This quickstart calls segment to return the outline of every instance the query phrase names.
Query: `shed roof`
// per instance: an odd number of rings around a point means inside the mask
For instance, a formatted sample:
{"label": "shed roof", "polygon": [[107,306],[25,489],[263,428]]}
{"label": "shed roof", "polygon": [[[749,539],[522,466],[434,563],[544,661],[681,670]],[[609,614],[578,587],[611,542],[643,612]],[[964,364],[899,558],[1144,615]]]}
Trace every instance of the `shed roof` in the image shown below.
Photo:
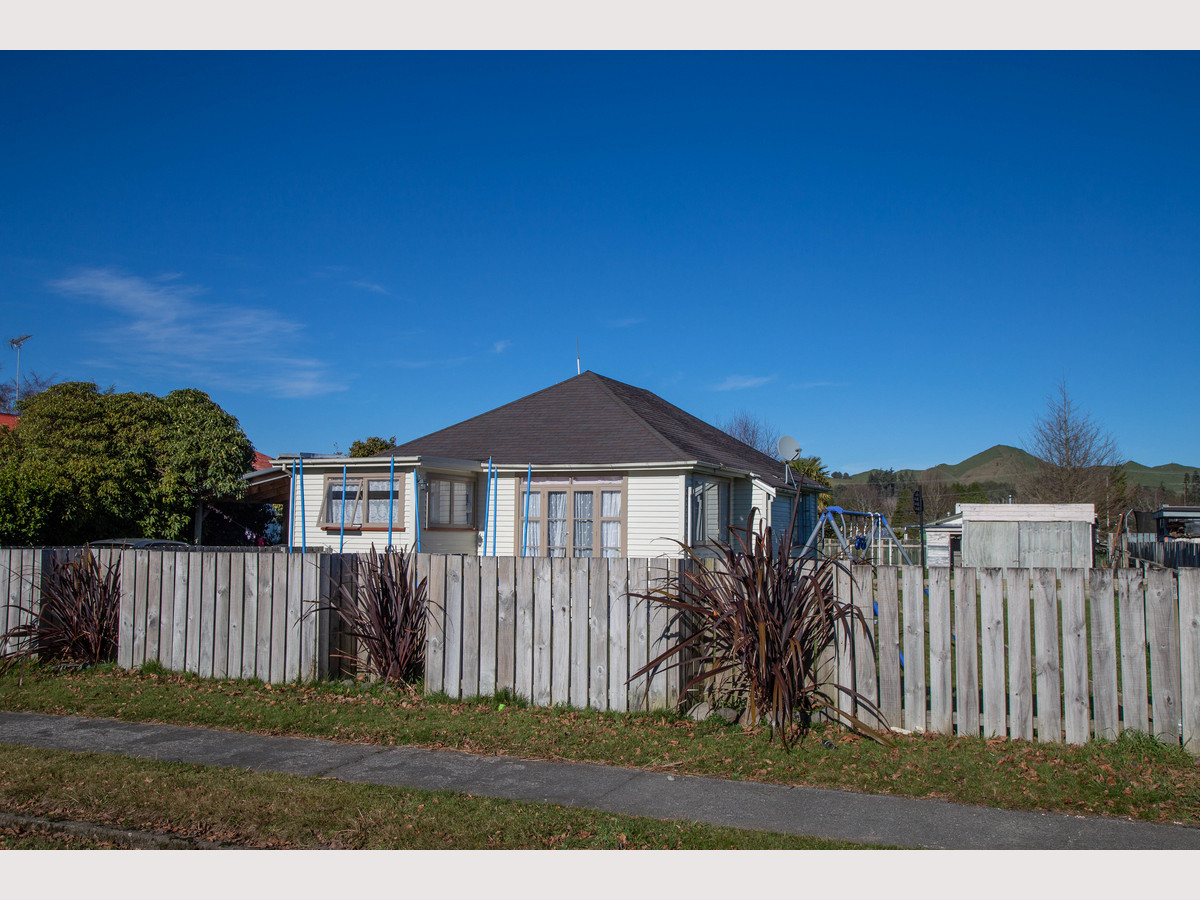
{"label": "shed roof", "polygon": [[1093,504],[1082,503],[1070,504],[986,504],[962,503],[956,505],[957,514],[961,514],[963,521],[1007,521],[1028,522],[1033,521],[1052,522],[1066,522],[1077,521],[1091,523],[1095,521],[1095,508]]}
{"label": "shed roof", "polygon": [[[385,455],[401,456],[434,456],[493,461],[501,465],[608,465],[694,462],[751,473],[775,488],[784,487],[783,464],[670,403],[651,392],[589,371],[447,428],[402,444]],[[814,490],[820,486],[806,480],[805,489]]]}

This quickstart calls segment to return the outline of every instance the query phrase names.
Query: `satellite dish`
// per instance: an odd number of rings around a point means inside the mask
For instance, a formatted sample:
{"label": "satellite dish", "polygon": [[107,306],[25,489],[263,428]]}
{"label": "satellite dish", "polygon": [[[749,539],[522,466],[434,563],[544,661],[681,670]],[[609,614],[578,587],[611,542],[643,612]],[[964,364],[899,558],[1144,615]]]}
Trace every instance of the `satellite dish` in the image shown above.
{"label": "satellite dish", "polygon": [[801,448],[795,438],[785,435],[778,440],[777,447],[777,451],[782,459],[789,462],[797,458],[799,455]]}

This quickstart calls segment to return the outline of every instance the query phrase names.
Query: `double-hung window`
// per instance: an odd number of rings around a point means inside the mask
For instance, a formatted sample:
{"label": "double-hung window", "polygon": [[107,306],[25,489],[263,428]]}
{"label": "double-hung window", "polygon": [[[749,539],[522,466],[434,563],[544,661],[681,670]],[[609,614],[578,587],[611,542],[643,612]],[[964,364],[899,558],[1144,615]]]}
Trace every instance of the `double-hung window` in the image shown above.
{"label": "double-hung window", "polygon": [[590,558],[622,556],[625,538],[625,477],[618,475],[591,475],[571,476],[548,475],[534,477],[528,485],[523,479],[519,482],[517,502],[518,533],[524,540],[516,552],[531,556]]}
{"label": "double-hung window", "polygon": [[425,528],[475,528],[475,479],[468,477],[455,477],[429,474],[427,482],[428,488],[427,512]]}
{"label": "double-hung window", "polygon": [[319,524],[325,528],[344,528],[358,530],[387,529],[390,509],[392,527],[398,530],[402,527],[402,497],[403,479],[397,477],[393,483],[388,475],[353,475],[345,478],[340,474],[326,476]]}

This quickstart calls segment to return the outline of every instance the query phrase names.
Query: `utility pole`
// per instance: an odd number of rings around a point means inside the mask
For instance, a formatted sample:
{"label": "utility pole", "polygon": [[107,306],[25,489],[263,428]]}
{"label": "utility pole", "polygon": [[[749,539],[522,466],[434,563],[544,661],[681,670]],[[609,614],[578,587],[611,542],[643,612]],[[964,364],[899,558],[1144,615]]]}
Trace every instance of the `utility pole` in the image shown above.
{"label": "utility pole", "polygon": [[914,512],[918,513],[921,538],[921,562],[923,571],[926,567],[926,550],[925,529],[923,517],[924,509],[923,497],[921,488],[919,487],[913,490],[912,500]]}
{"label": "utility pole", "polygon": [[10,346],[17,350],[17,357],[16,378],[15,383],[16,387],[14,405],[14,412],[20,397],[20,355],[21,345],[31,337],[31,333],[21,336],[9,340]]}

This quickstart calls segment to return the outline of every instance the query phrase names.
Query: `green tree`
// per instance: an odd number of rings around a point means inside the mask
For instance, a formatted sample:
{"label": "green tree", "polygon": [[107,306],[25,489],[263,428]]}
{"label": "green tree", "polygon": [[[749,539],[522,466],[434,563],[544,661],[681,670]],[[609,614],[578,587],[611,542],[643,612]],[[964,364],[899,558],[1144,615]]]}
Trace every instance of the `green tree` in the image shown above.
{"label": "green tree", "polygon": [[387,439],[377,436],[370,436],[363,440],[356,440],[350,446],[348,455],[352,458],[357,458],[375,456],[397,447],[395,435]]}
{"label": "green tree", "polygon": [[892,497],[896,496],[898,484],[896,474],[894,469],[874,469],[869,473],[868,480],[868,484],[877,488],[882,496]]}
{"label": "green tree", "polygon": [[252,468],[254,451],[236,419],[211,400],[207,394],[195,389],[181,389],[169,393],[162,401],[164,419],[156,441],[160,468],[161,521],[155,521],[153,529],[165,534],[179,534],[185,531],[189,519],[199,515],[201,503],[220,497],[233,499],[243,497],[245,486],[242,476]]}
{"label": "green tree", "polygon": [[241,476],[250,469],[254,451],[236,420],[200,391],[186,389],[159,398],[153,394],[100,391],[94,383],[70,382],[56,385],[22,403],[22,422],[0,446],[0,503],[22,511],[0,528],[0,542],[72,544],[107,537],[156,537],[178,539],[185,538],[199,502],[218,496],[237,498],[245,492]]}
{"label": "green tree", "polygon": [[0,544],[13,545],[27,545],[39,543],[48,523],[61,514],[53,480],[46,471],[23,465],[17,450],[17,439],[13,430],[0,426]]}
{"label": "green tree", "polygon": [[830,475],[820,457],[815,455],[799,457],[789,463],[792,469],[799,474],[822,485],[826,490],[821,492],[818,497],[818,509],[823,510],[832,503],[832,481]]}

